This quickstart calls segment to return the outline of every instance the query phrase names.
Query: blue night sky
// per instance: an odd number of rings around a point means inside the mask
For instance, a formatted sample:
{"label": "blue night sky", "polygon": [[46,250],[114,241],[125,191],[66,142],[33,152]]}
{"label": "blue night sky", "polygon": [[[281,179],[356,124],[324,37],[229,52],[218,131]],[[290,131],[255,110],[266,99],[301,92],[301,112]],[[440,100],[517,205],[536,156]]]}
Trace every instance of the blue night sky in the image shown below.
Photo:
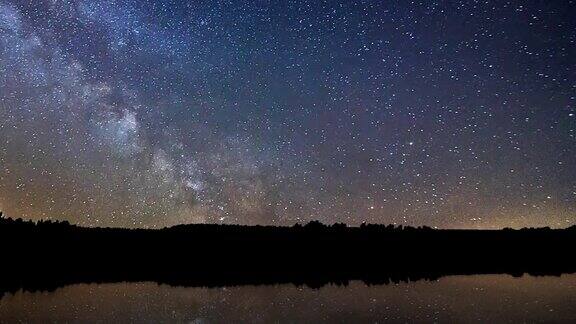
{"label": "blue night sky", "polygon": [[365,222],[446,227],[489,228],[535,226],[565,227],[576,224],[576,1],[222,1],[0,0],[0,209],[11,216],[33,219],[52,218],[90,226],[158,227],[184,223],[295,224],[317,219],[325,223],[343,222],[354,225]]}

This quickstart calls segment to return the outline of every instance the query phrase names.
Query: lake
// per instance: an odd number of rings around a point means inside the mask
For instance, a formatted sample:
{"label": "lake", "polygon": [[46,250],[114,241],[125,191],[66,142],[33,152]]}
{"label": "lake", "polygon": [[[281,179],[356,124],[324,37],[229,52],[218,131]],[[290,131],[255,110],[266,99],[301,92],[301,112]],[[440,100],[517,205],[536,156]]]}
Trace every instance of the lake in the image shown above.
{"label": "lake", "polygon": [[345,286],[331,285],[316,289],[291,285],[245,286],[215,288],[173,287],[150,282],[136,283],[80,284],[63,287],[51,292],[33,292],[19,291],[13,294],[5,294],[0,301],[0,323],[23,322],[36,323],[59,322],[84,323],[112,322],[135,323],[145,322],[152,323],[325,323],[378,322],[443,322],[454,323],[539,322],[576,323],[576,273],[557,277],[549,276],[544,277],[496,275],[452,276],[433,281],[402,282],[395,284],[371,286],[355,281]]}

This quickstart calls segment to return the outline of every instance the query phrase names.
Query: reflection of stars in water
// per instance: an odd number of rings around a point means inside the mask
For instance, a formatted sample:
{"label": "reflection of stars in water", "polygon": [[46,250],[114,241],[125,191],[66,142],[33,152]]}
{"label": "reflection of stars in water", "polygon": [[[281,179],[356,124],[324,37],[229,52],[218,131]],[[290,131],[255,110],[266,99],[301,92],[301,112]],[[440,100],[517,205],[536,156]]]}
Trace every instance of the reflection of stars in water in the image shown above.
{"label": "reflection of stars in water", "polygon": [[289,224],[313,220],[358,224],[364,221],[450,227],[565,226],[575,223],[575,117],[573,41],[575,37],[574,2],[528,3],[520,7],[504,3],[451,3],[433,4],[373,2],[281,2],[263,6],[248,2],[193,2],[77,0],[49,2],[4,1],[0,6],[0,208],[12,215],[36,219],[50,216],[88,225],[162,226],[185,222],[213,222],[255,224]]}
{"label": "reflection of stars in water", "polygon": [[129,322],[135,320],[158,323],[168,322],[219,323],[242,322],[285,323],[297,322],[326,323],[341,322],[344,318],[348,322],[418,322],[424,320],[438,322],[523,322],[527,319],[545,322],[571,322],[574,316],[573,303],[576,274],[557,276],[524,276],[517,278],[506,275],[453,276],[431,281],[400,282],[395,284],[368,286],[361,282],[353,281],[346,285],[328,285],[319,289],[290,285],[267,285],[212,288],[174,287],[152,283],[127,283],[88,285],[74,285],[61,288],[50,294],[38,292],[17,291],[15,295],[7,294],[3,297],[0,307],[0,317],[9,322],[31,322],[39,318],[49,318],[56,322],[65,322],[72,318],[77,322]]}

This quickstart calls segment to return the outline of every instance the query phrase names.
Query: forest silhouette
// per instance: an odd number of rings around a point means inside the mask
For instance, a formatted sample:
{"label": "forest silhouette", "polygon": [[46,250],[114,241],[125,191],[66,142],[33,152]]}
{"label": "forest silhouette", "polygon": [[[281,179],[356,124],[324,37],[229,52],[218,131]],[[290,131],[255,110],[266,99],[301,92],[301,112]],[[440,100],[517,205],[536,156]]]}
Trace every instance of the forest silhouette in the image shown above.
{"label": "forest silhouette", "polygon": [[2,269],[0,276],[0,295],[22,289],[31,291],[50,290],[69,284],[83,283],[132,282],[150,281],[178,286],[228,286],[290,283],[318,287],[328,284],[346,284],[352,280],[361,280],[368,284],[383,284],[424,279],[431,280],[450,275],[488,274],[535,275],[557,275],[576,272],[576,262],[573,256],[573,249],[576,244],[576,226],[564,229],[541,228],[490,230],[453,230],[422,227],[364,224],[358,227],[350,227],[341,223],[328,226],[316,221],[290,227],[203,224],[183,225],[159,229],[86,228],[59,221],[30,221],[0,217],[0,241],[2,248]]}

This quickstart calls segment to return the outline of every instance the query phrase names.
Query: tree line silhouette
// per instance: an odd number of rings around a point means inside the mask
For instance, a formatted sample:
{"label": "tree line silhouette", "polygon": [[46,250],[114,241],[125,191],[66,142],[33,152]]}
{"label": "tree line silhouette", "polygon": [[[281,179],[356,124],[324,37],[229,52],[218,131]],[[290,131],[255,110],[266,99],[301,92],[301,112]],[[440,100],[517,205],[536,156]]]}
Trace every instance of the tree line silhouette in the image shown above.
{"label": "tree line silhouette", "polygon": [[174,285],[195,286],[227,286],[231,285],[291,283],[319,287],[328,283],[345,284],[351,280],[361,280],[368,284],[377,284],[424,279],[432,280],[446,275],[467,274],[507,273],[517,276],[527,273],[534,275],[557,275],[576,272],[576,261],[571,257],[576,241],[576,226],[564,229],[539,228],[492,230],[453,230],[419,227],[367,224],[352,228],[340,222],[329,226],[316,221],[287,227],[203,224],[181,225],[159,229],[87,228],[60,221],[42,220],[37,222],[2,217],[0,212],[0,243],[2,247],[2,271],[0,275],[0,294],[20,289],[35,290],[50,290],[63,285],[84,282],[152,281]]}

